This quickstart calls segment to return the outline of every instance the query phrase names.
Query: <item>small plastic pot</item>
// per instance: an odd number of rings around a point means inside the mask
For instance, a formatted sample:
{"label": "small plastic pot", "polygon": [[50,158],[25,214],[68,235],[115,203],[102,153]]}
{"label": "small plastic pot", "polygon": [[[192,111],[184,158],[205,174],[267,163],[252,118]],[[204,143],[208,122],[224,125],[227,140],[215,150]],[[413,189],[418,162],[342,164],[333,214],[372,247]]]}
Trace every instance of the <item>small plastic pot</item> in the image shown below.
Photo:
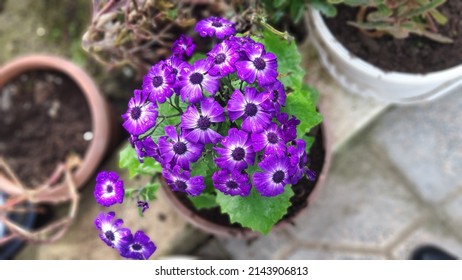
{"label": "small plastic pot", "polygon": [[430,101],[454,91],[460,86],[462,86],[462,64],[445,70],[424,74],[419,74],[396,72],[386,72],[375,66],[359,58],[347,50],[333,35],[328,28],[319,12],[314,9],[310,9],[307,15],[307,21],[309,29],[310,38],[316,49],[323,65],[329,73],[346,91],[366,97],[372,97],[379,100],[394,103],[410,103],[422,101]]}

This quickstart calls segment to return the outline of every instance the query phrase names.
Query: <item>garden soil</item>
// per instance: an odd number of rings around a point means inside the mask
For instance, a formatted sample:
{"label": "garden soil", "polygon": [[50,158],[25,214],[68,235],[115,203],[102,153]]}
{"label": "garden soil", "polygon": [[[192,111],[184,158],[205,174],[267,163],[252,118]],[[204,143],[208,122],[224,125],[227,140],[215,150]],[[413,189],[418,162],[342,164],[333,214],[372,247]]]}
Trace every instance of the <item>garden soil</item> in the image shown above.
{"label": "garden soil", "polygon": [[37,71],[31,71],[23,74],[11,81],[0,89],[0,155],[4,157],[22,182],[28,187],[35,187],[45,182],[55,169],[58,163],[63,163],[72,152],[82,158],[91,141],[83,139],[85,132],[90,137],[92,129],[90,109],[83,94],[78,86],[66,76],[55,72]]}
{"label": "garden soil", "polygon": [[451,44],[447,44],[439,43],[423,37],[412,35],[405,39],[395,39],[389,35],[378,38],[372,38],[359,31],[358,29],[347,24],[350,20],[354,22],[358,9],[346,6],[338,6],[338,17],[326,19],[327,25],[336,38],[351,52],[357,56],[386,71],[393,71],[413,73],[427,73],[447,69],[462,64],[462,1],[458,0],[449,0],[438,8],[448,19],[448,23],[443,26],[438,26],[440,34],[450,37],[455,41]]}

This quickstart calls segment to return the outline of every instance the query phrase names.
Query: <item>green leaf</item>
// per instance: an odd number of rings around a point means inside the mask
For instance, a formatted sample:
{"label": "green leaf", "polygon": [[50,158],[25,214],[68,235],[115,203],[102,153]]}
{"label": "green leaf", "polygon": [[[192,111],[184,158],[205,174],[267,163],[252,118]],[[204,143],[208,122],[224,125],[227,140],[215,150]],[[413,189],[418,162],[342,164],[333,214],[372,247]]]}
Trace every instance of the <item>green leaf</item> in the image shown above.
{"label": "green leaf", "polygon": [[144,158],[144,163],[139,163],[138,157],[134,148],[128,143],[120,152],[119,157],[119,167],[122,168],[128,169],[130,178],[138,174],[149,175],[153,175],[162,171],[162,168],[160,164],[152,158]]}
{"label": "green leaf", "polygon": [[211,154],[211,150],[204,152],[201,158],[196,162],[191,164],[191,176],[203,176],[204,178],[205,184],[207,188],[206,191],[210,193],[214,191],[213,182],[211,178],[214,172],[216,172],[218,169],[215,163],[212,158]]}
{"label": "green leaf", "polygon": [[250,195],[246,197],[236,196],[228,196],[218,191],[216,199],[221,208],[222,213],[228,214],[232,223],[236,222],[255,231],[258,231],[264,234],[269,233],[274,225],[287,213],[287,210],[291,204],[290,199],[294,194],[292,190],[289,186],[286,186],[284,193],[274,197],[262,197],[253,187]]}
{"label": "green leaf", "polygon": [[160,185],[159,183],[150,183],[143,187],[140,192],[140,199],[146,201],[151,201],[155,199],[156,197],[157,190],[159,189]]}
{"label": "green leaf", "polygon": [[302,0],[291,0],[290,5],[290,12],[292,19],[294,23],[298,23],[302,17],[305,11],[306,6]]}
{"label": "green leaf", "polygon": [[206,58],[206,55],[205,54],[196,52],[196,54],[195,52],[189,60],[189,63],[192,64],[198,60],[205,58]]}
{"label": "green leaf", "polygon": [[273,3],[274,7],[278,8],[279,7],[284,6],[282,5],[286,4],[287,0],[273,0]]}
{"label": "green leaf", "polygon": [[188,197],[195,207],[197,209],[208,209],[213,208],[218,206],[216,199],[216,194],[207,193],[203,193],[200,195],[195,197],[191,196],[188,196]]}
{"label": "green leaf", "polygon": [[324,0],[310,0],[309,3],[312,7],[321,12],[324,16],[329,17],[335,17],[337,14],[337,10],[335,6],[331,3],[328,2]]}
{"label": "green leaf", "polygon": [[319,124],[323,119],[321,115],[317,112],[315,104],[312,98],[312,94],[309,87],[303,87],[302,89],[298,89],[288,94],[286,101],[286,106],[281,109],[285,112],[290,115],[288,116],[294,115],[300,120],[300,124],[297,127],[297,137],[301,138],[307,133],[315,126]]}
{"label": "green leaf", "polygon": [[286,87],[295,88],[299,88],[302,86],[302,82],[305,72],[300,66],[301,60],[301,56],[294,41],[290,42],[269,31],[268,29],[263,32],[263,40],[258,40],[265,45],[266,51],[274,53],[278,59],[278,69],[280,80]]}
{"label": "green leaf", "polygon": [[315,140],[315,137],[311,136],[304,135],[302,139],[306,142],[306,150],[307,154],[310,154],[310,150]]}

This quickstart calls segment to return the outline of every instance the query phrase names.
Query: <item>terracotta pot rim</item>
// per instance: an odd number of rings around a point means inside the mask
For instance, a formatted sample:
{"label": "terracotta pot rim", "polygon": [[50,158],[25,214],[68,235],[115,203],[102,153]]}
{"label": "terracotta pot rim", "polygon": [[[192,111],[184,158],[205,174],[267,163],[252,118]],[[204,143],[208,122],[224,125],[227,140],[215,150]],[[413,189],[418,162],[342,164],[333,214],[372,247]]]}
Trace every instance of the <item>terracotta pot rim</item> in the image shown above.
{"label": "terracotta pot rim", "polygon": [[[110,133],[111,131],[109,106],[104,99],[93,81],[82,69],[71,62],[67,59],[52,55],[33,54],[19,57],[6,64],[0,68],[0,88],[12,79],[26,72],[38,70],[49,70],[59,72],[67,76],[74,81],[84,95],[91,113],[91,123],[93,135],[91,142],[82,159],[82,163],[73,174],[75,184],[79,189],[90,178],[103,158],[110,142]],[[59,185],[55,190],[62,189]],[[61,190],[60,195],[64,195]]]}
{"label": "terracotta pot rim", "polygon": [[[214,223],[198,215],[183,204],[170,189],[163,178],[161,177],[162,190],[167,198],[173,205],[175,210],[191,224],[197,228],[215,235],[223,237],[234,237],[248,239],[255,238],[262,235],[247,228],[232,228]],[[304,209],[308,208],[316,198],[323,187],[327,178],[327,175],[330,169],[332,155],[330,138],[330,134],[326,120],[324,120],[320,125],[323,138],[323,147],[325,152],[324,159],[323,168],[313,189],[307,199],[309,204]],[[290,222],[296,218],[303,210],[303,209],[289,219],[280,222],[274,226],[273,231],[278,231],[290,224]],[[321,112],[323,108],[319,108]]]}

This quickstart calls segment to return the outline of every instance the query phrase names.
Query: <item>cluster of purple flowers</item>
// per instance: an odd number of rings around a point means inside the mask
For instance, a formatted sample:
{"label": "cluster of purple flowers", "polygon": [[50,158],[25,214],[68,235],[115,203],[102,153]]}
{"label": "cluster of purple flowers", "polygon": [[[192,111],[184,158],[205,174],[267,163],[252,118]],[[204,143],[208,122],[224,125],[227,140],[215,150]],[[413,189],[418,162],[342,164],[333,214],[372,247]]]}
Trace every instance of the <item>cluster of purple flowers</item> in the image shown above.
{"label": "cluster of purple flowers", "polygon": [[[100,235],[101,240],[111,247],[117,249],[122,257],[141,260],[145,259],[149,259],[156,249],[155,245],[143,231],[138,231],[132,235],[130,228],[122,228],[123,223],[123,219],[115,219],[115,212],[112,211],[107,213],[101,212],[96,218],[94,222],[97,229],[101,232]],[[94,192],[94,196],[97,202],[105,207],[109,207],[117,203],[122,203],[125,192],[123,182],[115,172],[110,172],[102,171],[97,176]],[[144,210],[148,205],[142,205]]]}
{"label": "cluster of purple flowers", "polygon": [[[263,196],[275,196],[283,193],[286,185],[297,183],[301,178],[307,175],[309,179],[314,179],[313,172],[307,168],[306,142],[297,138],[297,125],[301,122],[280,110],[285,106],[286,96],[284,86],[278,79],[278,63],[276,55],[265,50],[265,46],[249,37],[237,34],[233,23],[221,18],[213,17],[198,22],[196,30],[202,37],[215,36],[219,41],[205,57],[190,64],[187,60],[194,52],[195,46],[191,39],[183,35],[174,43],[171,57],[154,65],[145,77],[141,90],[135,90],[133,98],[129,102],[127,111],[123,116],[125,129],[131,134],[131,142],[141,161],[146,157],[153,157],[162,164],[164,177],[173,190],[185,192],[192,196],[200,195],[205,188],[204,176],[191,176],[193,163],[205,156],[211,156],[219,169],[212,176],[214,187],[225,194],[245,196],[250,194],[252,186]],[[159,114],[159,107],[166,103],[178,110],[178,124],[164,127],[165,135],[158,138],[157,144],[151,137],[151,132],[158,128],[159,118],[169,118]],[[180,100],[188,106],[184,111],[174,105],[172,99]],[[249,169],[255,170],[257,166],[262,169],[252,173]]]}

